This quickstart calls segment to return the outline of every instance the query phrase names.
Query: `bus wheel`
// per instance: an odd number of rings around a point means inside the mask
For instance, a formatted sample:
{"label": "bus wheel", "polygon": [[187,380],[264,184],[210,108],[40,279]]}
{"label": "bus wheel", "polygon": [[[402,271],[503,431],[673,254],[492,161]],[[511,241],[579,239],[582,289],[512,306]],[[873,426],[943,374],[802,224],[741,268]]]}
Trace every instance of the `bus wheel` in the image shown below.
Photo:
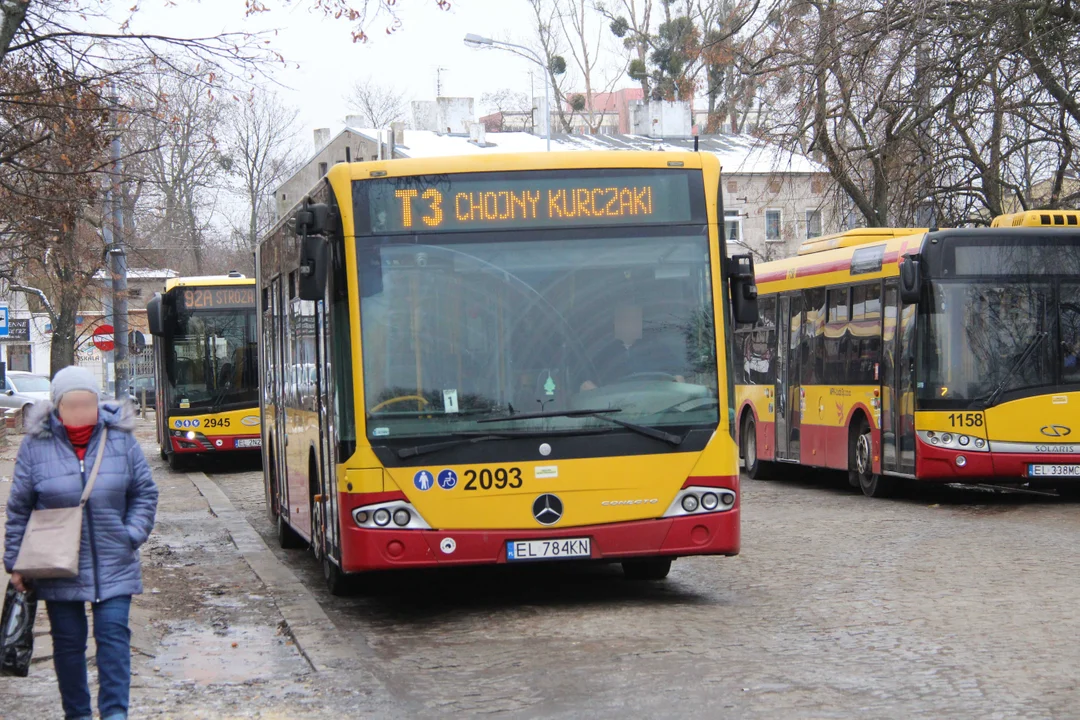
{"label": "bus wheel", "polygon": [[1080,483],[1073,483],[1071,484],[1058,486],[1055,488],[1059,497],[1065,500],[1075,501],[1080,499]]}
{"label": "bus wheel", "polygon": [[747,414],[740,435],[741,454],[744,461],[744,469],[747,476],[752,479],[759,480],[765,480],[770,478],[771,463],[759,460],[757,452],[756,424],[752,415]]}
{"label": "bus wheel", "polygon": [[897,480],[893,478],[873,473],[872,437],[869,425],[865,418],[860,418],[856,430],[851,436],[849,452],[849,482],[857,485],[867,497],[876,498],[889,497],[895,493]]}
{"label": "bus wheel", "polygon": [[159,453],[161,460],[165,461],[169,461],[169,455],[163,447],[159,447]]}
{"label": "bus wheel", "polygon": [[630,560],[621,562],[625,579],[632,581],[652,581],[663,580],[668,576],[672,563],[672,558],[650,558],[646,559]]}
{"label": "bus wheel", "polygon": [[175,472],[181,472],[187,467],[188,463],[186,458],[174,452],[169,454],[168,455],[168,463],[171,470]]}
{"label": "bus wheel", "polygon": [[341,570],[339,566],[332,562],[328,552],[323,552],[321,561],[322,565],[324,579],[328,590],[332,596],[342,596],[350,594],[352,586],[351,580],[349,576]]}

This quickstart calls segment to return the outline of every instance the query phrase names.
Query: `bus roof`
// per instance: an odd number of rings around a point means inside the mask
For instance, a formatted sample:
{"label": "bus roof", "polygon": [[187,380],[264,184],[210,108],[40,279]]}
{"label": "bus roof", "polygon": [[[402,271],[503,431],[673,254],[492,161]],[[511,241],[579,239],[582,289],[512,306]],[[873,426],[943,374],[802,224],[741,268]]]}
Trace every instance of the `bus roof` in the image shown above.
{"label": "bus roof", "polygon": [[171,278],[166,281],[164,292],[168,292],[177,287],[186,287],[197,286],[201,287],[216,286],[235,286],[254,285],[256,280],[238,273],[228,275],[194,276]]}
{"label": "bus roof", "polygon": [[853,247],[909,235],[928,232],[928,228],[856,228],[842,232],[809,239],[803,242],[798,251],[797,255],[806,255],[841,248]]}
{"label": "bus roof", "polygon": [[716,161],[716,156],[706,152],[611,151],[586,151],[526,153],[505,153],[482,156],[470,155],[344,163],[339,163],[332,167],[326,176],[332,181],[342,179],[361,180],[372,178],[454,173],[520,171],[547,169],[580,169],[671,168],[702,169],[707,162]]}
{"label": "bus roof", "polygon": [[924,229],[873,229],[889,231],[877,236],[866,234],[863,242],[844,245],[758,265],[755,273],[759,292],[768,293],[869,280],[898,275],[899,258],[904,254],[919,250],[928,231]]}
{"label": "bus roof", "polygon": [[1030,210],[1016,213],[1001,215],[995,218],[990,225],[994,228],[1007,227],[1080,227],[1080,211],[1070,210]]}

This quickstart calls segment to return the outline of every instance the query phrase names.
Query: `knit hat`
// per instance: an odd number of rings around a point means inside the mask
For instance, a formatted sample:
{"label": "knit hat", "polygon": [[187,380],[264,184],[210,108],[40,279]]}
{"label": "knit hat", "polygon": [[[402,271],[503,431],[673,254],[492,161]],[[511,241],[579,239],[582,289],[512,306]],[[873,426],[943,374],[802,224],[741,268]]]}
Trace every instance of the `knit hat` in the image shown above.
{"label": "knit hat", "polygon": [[76,366],[69,366],[58,371],[52,380],[51,390],[53,405],[58,405],[64,394],[71,391],[88,391],[100,396],[100,389],[94,374],[84,368]]}

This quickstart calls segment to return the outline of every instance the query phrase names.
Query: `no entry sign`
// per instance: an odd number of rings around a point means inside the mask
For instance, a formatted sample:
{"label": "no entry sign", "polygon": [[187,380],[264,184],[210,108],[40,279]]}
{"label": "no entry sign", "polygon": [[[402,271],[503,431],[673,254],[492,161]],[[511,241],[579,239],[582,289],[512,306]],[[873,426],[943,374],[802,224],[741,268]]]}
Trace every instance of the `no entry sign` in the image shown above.
{"label": "no entry sign", "polygon": [[104,352],[112,351],[114,348],[114,328],[110,325],[100,325],[93,331],[92,338],[92,342],[97,349]]}

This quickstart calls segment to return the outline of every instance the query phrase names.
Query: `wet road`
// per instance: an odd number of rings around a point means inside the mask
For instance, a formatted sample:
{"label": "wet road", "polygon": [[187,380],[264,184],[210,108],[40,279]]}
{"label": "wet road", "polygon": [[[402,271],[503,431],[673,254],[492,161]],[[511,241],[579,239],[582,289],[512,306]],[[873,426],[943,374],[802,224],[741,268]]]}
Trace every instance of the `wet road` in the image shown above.
{"label": "wet road", "polygon": [[[744,481],[742,556],[677,560],[667,581],[647,585],[624,581],[617,567],[533,566],[371,576],[357,596],[336,599],[326,594],[315,561],[303,551],[279,551],[282,558],[310,586],[332,621],[409,715],[492,712],[532,717],[944,717],[1074,717],[1080,704],[1080,602],[1080,505],[1059,500],[924,488],[892,501],[870,501],[829,478],[768,483]],[[274,537],[263,506],[261,472],[239,470],[211,475],[271,545]]]}

